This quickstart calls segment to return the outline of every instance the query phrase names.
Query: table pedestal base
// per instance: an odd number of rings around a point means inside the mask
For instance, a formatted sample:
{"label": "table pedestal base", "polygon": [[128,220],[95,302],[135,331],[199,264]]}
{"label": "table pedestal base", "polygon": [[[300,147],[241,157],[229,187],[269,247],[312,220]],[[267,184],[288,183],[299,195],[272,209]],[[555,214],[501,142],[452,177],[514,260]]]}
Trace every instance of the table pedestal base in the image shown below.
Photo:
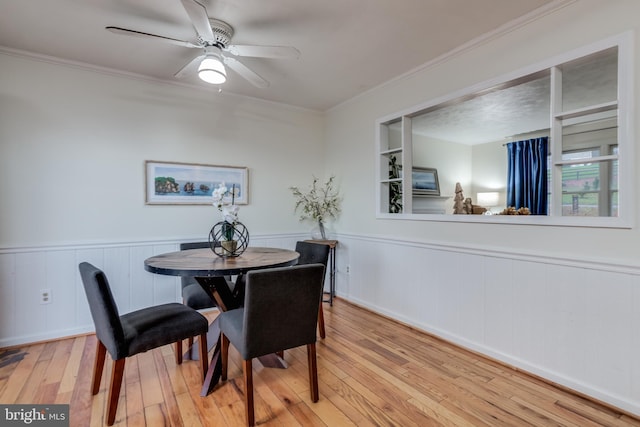
{"label": "table pedestal base", "polygon": [[272,368],[285,369],[289,366],[284,359],[280,356],[276,354],[271,354],[267,355],[258,357],[258,359],[265,368]]}

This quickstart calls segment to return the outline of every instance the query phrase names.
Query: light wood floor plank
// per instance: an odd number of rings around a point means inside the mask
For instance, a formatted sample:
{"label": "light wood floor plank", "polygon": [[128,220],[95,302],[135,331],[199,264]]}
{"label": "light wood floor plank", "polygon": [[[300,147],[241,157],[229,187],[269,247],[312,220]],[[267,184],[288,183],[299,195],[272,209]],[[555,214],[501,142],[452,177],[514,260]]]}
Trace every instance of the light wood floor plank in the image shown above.
{"label": "light wood floor plank", "polygon": [[[126,412],[127,420],[144,420],[144,409],[143,390],[141,386],[138,367],[138,358],[133,358],[132,360],[128,360],[125,365],[124,382],[122,387],[126,400]],[[119,414],[125,409],[119,407]]]}
{"label": "light wood floor plank", "polygon": [[189,394],[185,392],[175,395],[178,409],[180,412],[183,424],[184,425],[190,427],[199,427],[203,425],[198,415],[197,410]]}
{"label": "light wood floor plank", "polygon": [[[352,404],[352,400],[349,395],[351,390],[343,381],[332,386],[326,385],[319,379],[320,393],[320,399],[328,399],[335,407],[339,411],[351,422],[359,427],[371,427],[376,425],[359,410],[358,406]],[[330,386],[332,393],[326,394]]]}
{"label": "light wood floor plank", "polygon": [[404,413],[393,406],[389,401],[389,396],[377,392],[371,383],[368,387],[352,377],[345,380],[345,384],[349,387],[353,404],[357,406],[364,416],[377,425],[391,425],[395,423],[404,426],[440,426],[436,421],[424,418],[421,413],[419,419],[411,419]]}
{"label": "light wood floor plank", "polygon": [[36,394],[39,388],[43,385],[41,381],[44,379],[46,371],[50,363],[50,359],[43,359],[45,360],[40,360],[35,364],[31,373],[27,378],[24,385],[21,390],[20,393],[15,400],[15,403],[20,404],[25,404],[37,402]]}
{"label": "light wood floor plank", "polygon": [[86,342],[86,337],[82,336],[73,340],[69,340],[72,344],[71,350],[60,382],[59,393],[65,393],[72,392],[76,382],[79,368],[84,346]]}
{"label": "light wood floor plank", "polygon": [[[336,299],[332,307],[325,305],[325,323],[327,338],[317,342],[318,374],[320,400],[316,403],[310,402],[306,347],[285,351],[286,369],[265,368],[257,361],[253,361],[256,422],[264,426],[444,426],[448,427],[543,426],[592,427],[603,426],[640,426],[639,418],[558,387],[494,361],[340,300]],[[238,352],[231,346],[229,354],[229,380],[216,386],[211,395],[200,397],[202,375],[199,362],[185,359],[182,365],[176,365],[172,346],[165,346],[127,359],[115,426],[126,427],[159,425],[232,427],[245,424],[244,399],[241,362]],[[90,386],[97,339],[95,334],[9,349],[0,349],[0,403],[70,403],[71,426],[104,426],[108,383],[113,363],[108,354],[98,395],[91,397]],[[218,312],[208,312],[206,316],[213,320]]]}
{"label": "light wood floor plank", "polygon": [[[165,359],[161,351],[152,351],[154,358],[157,374],[160,384],[160,389],[162,393],[164,406],[167,412],[167,417],[170,421],[170,425],[178,427],[183,426],[183,422],[176,399],[167,370],[165,363]],[[175,366],[175,360],[169,363]]]}
{"label": "light wood floor plank", "polygon": [[145,407],[145,419],[146,425],[151,426],[171,426],[170,420],[166,412],[166,407],[162,402],[157,404],[152,404]]}
{"label": "light wood floor plank", "polygon": [[[90,413],[90,427],[98,427],[106,424],[106,413],[105,415],[106,408],[105,404],[106,398],[106,392],[103,388],[98,394],[94,396],[91,402]],[[115,423],[116,422],[122,426],[126,419],[126,410],[118,412],[116,415]],[[70,419],[73,419],[73,415],[70,414]]]}
{"label": "light wood floor plank", "polygon": [[300,402],[299,404],[291,405],[288,409],[289,411],[300,426],[309,427],[325,427],[326,425],[304,402]]}
{"label": "light wood floor plank", "polygon": [[[164,398],[162,393],[160,381],[157,368],[152,354],[153,350],[149,352],[141,353],[136,356],[138,360],[138,367],[140,374],[140,381],[143,392],[143,400],[145,409],[154,405],[163,403]],[[152,414],[157,415],[157,410],[156,408]]]}
{"label": "light wood floor plank", "polygon": [[83,426],[90,425],[91,421],[91,408],[93,399],[91,393],[91,380],[97,340],[95,335],[87,336],[80,360],[80,364],[77,370],[78,372],[77,380],[74,386],[70,401],[64,403],[70,403],[70,419],[76,425]]}
{"label": "light wood floor plank", "polygon": [[22,359],[17,362],[17,365],[10,374],[4,388],[2,395],[0,395],[0,402],[7,404],[14,404],[20,393],[27,383],[28,378],[30,377],[39,358],[45,346],[42,344],[37,344],[22,350],[23,354]]}

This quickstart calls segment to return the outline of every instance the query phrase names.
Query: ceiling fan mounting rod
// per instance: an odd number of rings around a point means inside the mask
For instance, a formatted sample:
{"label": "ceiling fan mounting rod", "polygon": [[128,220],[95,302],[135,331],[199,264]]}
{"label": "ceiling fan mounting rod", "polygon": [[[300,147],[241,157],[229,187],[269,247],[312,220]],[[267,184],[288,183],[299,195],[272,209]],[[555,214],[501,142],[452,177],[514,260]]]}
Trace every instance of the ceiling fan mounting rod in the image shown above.
{"label": "ceiling fan mounting rod", "polygon": [[224,48],[228,46],[234,33],[233,27],[224,21],[213,18],[209,18],[209,22],[211,27],[214,38],[213,40],[204,40],[199,36],[199,40],[204,46],[212,45]]}

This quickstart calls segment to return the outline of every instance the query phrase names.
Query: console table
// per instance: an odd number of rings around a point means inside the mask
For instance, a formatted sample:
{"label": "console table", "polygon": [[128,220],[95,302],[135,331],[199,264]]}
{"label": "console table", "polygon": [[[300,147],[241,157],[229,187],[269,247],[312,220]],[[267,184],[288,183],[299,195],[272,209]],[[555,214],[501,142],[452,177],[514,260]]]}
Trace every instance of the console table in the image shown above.
{"label": "console table", "polygon": [[335,282],[336,260],[336,256],[335,252],[338,241],[336,240],[332,240],[313,239],[304,241],[317,244],[323,244],[329,246],[330,250],[329,255],[329,274],[330,278],[329,299],[322,302],[329,302],[330,306],[332,306],[334,295],[335,297]]}

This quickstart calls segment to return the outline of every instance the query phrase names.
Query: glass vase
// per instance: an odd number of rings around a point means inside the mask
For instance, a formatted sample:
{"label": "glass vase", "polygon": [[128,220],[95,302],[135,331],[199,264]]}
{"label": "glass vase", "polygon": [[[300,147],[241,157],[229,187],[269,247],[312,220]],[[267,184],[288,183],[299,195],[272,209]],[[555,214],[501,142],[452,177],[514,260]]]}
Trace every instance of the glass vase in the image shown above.
{"label": "glass vase", "polygon": [[327,240],[332,238],[333,233],[330,227],[326,222],[322,221],[318,221],[311,230],[311,238],[315,240]]}

